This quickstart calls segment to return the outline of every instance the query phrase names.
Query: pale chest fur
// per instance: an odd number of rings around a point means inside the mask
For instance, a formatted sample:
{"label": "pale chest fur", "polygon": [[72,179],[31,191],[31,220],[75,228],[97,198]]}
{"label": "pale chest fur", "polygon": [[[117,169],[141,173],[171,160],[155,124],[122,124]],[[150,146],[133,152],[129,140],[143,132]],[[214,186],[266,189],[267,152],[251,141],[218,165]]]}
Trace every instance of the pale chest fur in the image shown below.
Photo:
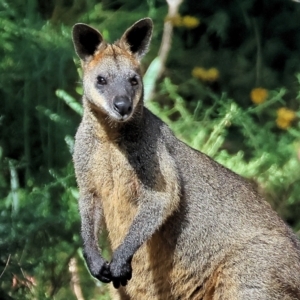
{"label": "pale chest fur", "polygon": [[128,161],[126,155],[117,145],[112,143],[108,144],[102,144],[98,143],[95,148],[91,160],[93,186],[95,187],[98,196],[102,204],[103,214],[108,231],[113,251],[122,242],[137,211],[137,199],[140,189],[140,184],[138,179],[136,173]]}

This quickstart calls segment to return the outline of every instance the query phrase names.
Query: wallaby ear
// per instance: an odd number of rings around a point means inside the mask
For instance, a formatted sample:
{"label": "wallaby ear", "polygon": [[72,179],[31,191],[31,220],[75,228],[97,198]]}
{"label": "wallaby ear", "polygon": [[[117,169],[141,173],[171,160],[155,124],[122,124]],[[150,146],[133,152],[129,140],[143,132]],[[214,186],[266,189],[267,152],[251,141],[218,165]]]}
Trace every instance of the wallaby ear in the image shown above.
{"label": "wallaby ear", "polygon": [[94,55],[94,54],[100,45],[104,42],[101,33],[95,29],[87,25],[82,23],[79,23],[74,25],[72,32],[73,41],[76,53],[80,58],[81,60],[85,61]]}
{"label": "wallaby ear", "polygon": [[139,59],[140,59],[147,53],[151,38],[152,34],[153,27],[153,23],[151,19],[149,18],[145,18],[138,21],[125,31],[120,40],[121,43],[124,43],[128,45],[131,52]]}

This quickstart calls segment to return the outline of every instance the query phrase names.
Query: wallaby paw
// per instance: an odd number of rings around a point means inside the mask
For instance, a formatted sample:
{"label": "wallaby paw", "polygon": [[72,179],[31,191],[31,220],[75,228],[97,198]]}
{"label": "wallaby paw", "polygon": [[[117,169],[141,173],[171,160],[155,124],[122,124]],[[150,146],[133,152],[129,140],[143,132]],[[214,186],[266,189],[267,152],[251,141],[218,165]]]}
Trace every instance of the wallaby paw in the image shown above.
{"label": "wallaby paw", "polygon": [[116,289],[120,287],[120,285],[125,286],[126,286],[128,282],[132,277],[132,273],[131,260],[129,261],[122,259],[124,258],[113,257],[113,258],[110,264],[110,271],[112,279],[113,284]]}
{"label": "wallaby paw", "polygon": [[92,276],[93,276],[99,280],[104,283],[108,283],[112,281],[112,278],[109,265],[108,262],[104,261],[103,260],[103,264],[102,262],[101,265],[96,266],[98,267],[91,268],[91,271],[90,269]]}

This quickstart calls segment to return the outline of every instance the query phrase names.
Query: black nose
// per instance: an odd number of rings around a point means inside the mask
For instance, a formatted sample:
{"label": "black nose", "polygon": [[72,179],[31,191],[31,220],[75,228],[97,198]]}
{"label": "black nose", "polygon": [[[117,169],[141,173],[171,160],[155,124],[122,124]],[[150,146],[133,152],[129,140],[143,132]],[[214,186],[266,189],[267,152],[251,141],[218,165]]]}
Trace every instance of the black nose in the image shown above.
{"label": "black nose", "polygon": [[129,98],[125,96],[116,96],[113,101],[113,105],[115,110],[122,116],[124,116],[130,114],[132,107],[131,102]]}

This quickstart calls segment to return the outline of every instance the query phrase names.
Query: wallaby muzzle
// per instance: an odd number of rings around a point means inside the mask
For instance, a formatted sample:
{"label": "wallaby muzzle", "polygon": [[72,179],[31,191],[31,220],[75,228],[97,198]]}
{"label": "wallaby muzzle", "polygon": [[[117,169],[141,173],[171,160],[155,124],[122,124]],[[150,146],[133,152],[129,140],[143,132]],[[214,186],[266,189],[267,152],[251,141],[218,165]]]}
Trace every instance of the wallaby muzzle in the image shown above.
{"label": "wallaby muzzle", "polygon": [[132,111],[132,104],[130,99],[126,96],[115,96],[113,100],[113,106],[114,110],[124,118],[128,117],[131,113]]}

